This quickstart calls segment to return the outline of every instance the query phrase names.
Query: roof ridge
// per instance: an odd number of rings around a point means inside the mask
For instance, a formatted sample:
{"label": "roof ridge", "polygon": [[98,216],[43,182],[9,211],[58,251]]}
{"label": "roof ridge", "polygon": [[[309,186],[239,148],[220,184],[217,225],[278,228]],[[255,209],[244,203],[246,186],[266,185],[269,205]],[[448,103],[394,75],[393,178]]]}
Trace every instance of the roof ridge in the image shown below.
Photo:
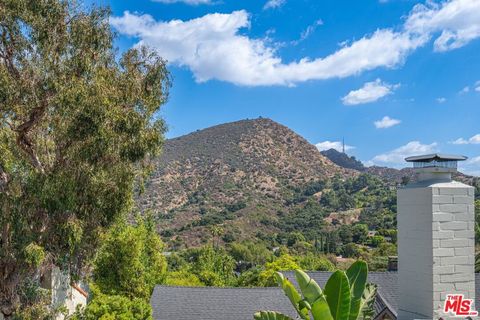
{"label": "roof ridge", "polygon": [[229,286],[225,287],[211,286],[186,286],[170,285],[158,284],[154,286],[156,287],[155,288],[159,287],[166,288],[176,288],[203,289],[251,289],[255,290],[262,289],[282,289],[278,286],[272,287],[239,287]]}

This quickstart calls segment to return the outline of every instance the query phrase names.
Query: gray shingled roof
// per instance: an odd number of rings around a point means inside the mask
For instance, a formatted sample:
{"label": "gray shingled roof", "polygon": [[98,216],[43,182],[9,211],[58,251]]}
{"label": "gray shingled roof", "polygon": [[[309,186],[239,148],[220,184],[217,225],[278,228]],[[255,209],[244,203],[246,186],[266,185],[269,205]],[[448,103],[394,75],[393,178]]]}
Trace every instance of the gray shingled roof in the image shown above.
{"label": "gray shingled roof", "polygon": [[[225,288],[203,287],[178,287],[156,286],[151,299],[154,320],[252,320],[254,312],[262,310],[275,310],[295,318],[295,311],[281,289],[276,287],[270,288]],[[374,306],[377,314],[387,307],[393,315],[397,315],[398,299],[397,272],[369,272],[368,281],[378,286],[378,295]],[[307,272],[321,287],[324,287],[331,273],[327,272]],[[475,277],[476,281],[476,306],[480,306],[480,274],[476,273]],[[296,281],[293,272],[284,272],[285,276],[296,285]]]}
{"label": "gray shingled roof", "polygon": [[227,288],[205,287],[180,287],[156,286],[151,299],[151,303],[153,310],[153,318],[156,320],[227,320],[252,320],[254,312],[265,310],[273,310],[281,312],[294,318],[296,314],[289,301],[281,289],[276,287],[268,288]]}

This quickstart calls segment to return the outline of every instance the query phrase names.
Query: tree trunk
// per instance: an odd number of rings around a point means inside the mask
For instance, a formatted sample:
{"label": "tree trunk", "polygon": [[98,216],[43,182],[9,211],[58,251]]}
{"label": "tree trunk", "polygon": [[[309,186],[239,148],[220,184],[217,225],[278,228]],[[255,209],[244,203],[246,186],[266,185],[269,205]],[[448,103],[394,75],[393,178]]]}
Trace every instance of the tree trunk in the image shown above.
{"label": "tree trunk", "polygon": [[2,263],[0,266],[1,270],[0,293],[0,313],[3,314],[5,320],[11,319],[13,313],[18,306],[19,302],[18,290],[19,280],[20,280],[19,271],[13,266],[9,266],[7,262],[6,264]]}
{"label": "tree trunk", "polygon": [[6,192],[5,191],[6,189],[9,181],[9,177],[5,171],[1,164],[0,165],[0,193]]}

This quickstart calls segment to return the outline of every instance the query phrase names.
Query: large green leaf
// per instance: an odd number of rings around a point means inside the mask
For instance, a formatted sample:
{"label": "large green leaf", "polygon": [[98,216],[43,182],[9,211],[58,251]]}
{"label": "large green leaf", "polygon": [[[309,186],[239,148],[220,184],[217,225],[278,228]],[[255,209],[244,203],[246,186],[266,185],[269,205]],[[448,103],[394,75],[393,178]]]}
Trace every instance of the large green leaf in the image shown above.
{"label": "large green leaf", "polygon": [[328,303],[319,285],[304,272],[300,270],[296,270],[295,274],[298,284],[303,295],[311,308],[311,312],[315,320],[333,320]]}
{"label": "large green leaf", "polygon": [[351,297],[349,281],[347,276],[345,272],[338,270],[332,274],[328,281],[325,287],[324,293],[330,309],[331,314],[334,320],[348,320],[349,318]]}
{"label": "large green leaf", "polygon": [[362,296],[362,298],[360,304],[360,311],[358,316],[358,320],[370,320],[374,318],[374,311],[373,307],[375,300],[377,292],[377,286],[371,283],[367,284]]}
{"label": "large green leaf", "polygon": [[360,311],[360,307],[362,296],[364,292],[366,284],[368,271],[367,263],[363,261],[358,261],[354,263],[350,266],[350,268],[345,272],[349,280],[351,296],[350,311],[349,320],[356,320],[358,316]]}
{"label": "large green leaf", "polygon": [[277,312],[271,311],[262,311],[254,314],[254,319],[257,320],[293,320],[292,318],[283,314]]}
{"label": "large green leaf", "polygon": [[301,318],[305,320],[310,320],[309,313],[308,309],[300,305],[301,300],[302,302],[302,297],[295,288],[293,284],[281,273],[277,272],[276,277],[278,284],[279,284]]}

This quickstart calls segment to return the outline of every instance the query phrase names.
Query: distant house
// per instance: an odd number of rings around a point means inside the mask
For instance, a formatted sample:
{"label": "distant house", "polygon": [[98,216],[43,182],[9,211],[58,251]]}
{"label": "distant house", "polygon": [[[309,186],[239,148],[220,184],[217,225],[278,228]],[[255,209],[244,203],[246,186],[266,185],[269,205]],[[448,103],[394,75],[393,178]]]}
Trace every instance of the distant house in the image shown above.
{"label": "distant house", "polygon": [[[53,268],[44,273],[39,275],[40,285],[43,289],[48,289],[51,293],[51,303],[50,305],[52,308],[65,307],[68,315],[72,315],[79,306],[87,304],[88,294],[87,289],[80,284],[71,283],[70,277],[67,273],[63,272],[57,267],[53,267]],[[65,320],[64,314],[56,316],[55,320]],[[3,316],[0,312],[0,320],[4,320]]]}
{"label": "distant house", "polygon": [[[53,267],[52,269],[41,276],[40,280],[42,288],[47,289],[51,291],[51,306],[54,308],[65,306],[69,315],[73,314],[78,306],[87,304],[88,293],[86,288],[82,288],[81,284],[73,284],[68,273],[63,272],[57,267]],[[55,320],[62,320],[66,317],[62,315],[58,315]]]}
{"label": "distant house", "polygon": [[[159,285],[155,287],[151,300],[153,311],[153,319],[161,320],[252,320],[255,312],[263,310],[279,311],[296,319],[296,313],[281,289],[277,287],[261,288],[226,288],[204,287],[172,287]],[[378,292],[374,307],[375,313],[374,320],[397,320],[399,293],[397,272],[369,272],[368,281],[378,286]],[[307,272],[322,287],[324,287],[331,273],[327,272]],[[475,305],[480,306],[480,274],[475,274],[476,289],[476,301]],[[293,272],[283,272],[287,277],[297,286]]]}

